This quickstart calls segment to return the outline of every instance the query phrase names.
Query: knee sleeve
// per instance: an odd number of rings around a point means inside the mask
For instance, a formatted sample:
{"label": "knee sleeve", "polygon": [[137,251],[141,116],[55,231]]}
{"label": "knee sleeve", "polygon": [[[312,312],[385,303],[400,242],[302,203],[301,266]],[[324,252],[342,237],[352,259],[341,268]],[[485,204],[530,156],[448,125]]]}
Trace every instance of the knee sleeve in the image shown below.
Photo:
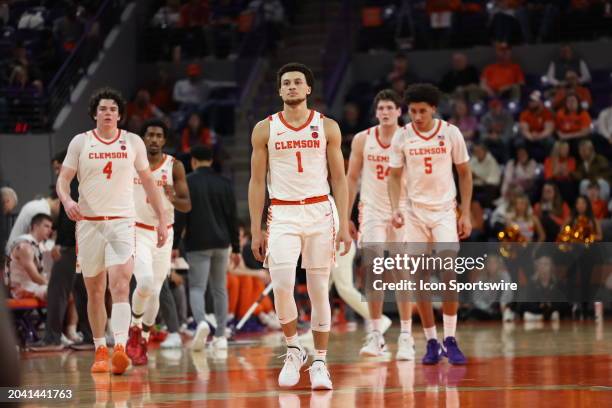
{"label": "knee sleeve", "polygon": [[307,287],[309,296],[311,303],[311,329],[314,331],[325,332],[329,332],[331,327],[331,311],[329,299],[329,268],[322,269],[311,269],[307,271]]}
{"label": "knee sleeve", "polygon": [[142,297],[146,298],[150,296],[154,293],[155,289],[155,284],[153,276],[144,275],[146,276],[140,276],[137,280],[137,284],[135,294],[139,294]]}
{"label": "knee sleeve", "polygon": [[297,319],[298,315],[294,296],[295,274],[295,265],[291,264],[286,265],[270,267],[270,274],[274,295],[276,312],[281,324],[286,324]]}

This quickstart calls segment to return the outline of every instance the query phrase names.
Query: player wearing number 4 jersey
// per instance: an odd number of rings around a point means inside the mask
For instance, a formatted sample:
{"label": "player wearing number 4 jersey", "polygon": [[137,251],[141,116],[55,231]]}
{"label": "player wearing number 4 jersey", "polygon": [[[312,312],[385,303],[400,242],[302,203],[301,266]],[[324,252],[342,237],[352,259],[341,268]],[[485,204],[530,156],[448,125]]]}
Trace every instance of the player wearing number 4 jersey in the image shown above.
{"label": "player wearing number 4 jersey", "polygon": [[[133,270],[135,246],[133,181],[135,168],[140,178],[148,199],[158,218],[156,241],[158,247],[163,247],[167,237],[167,217],[163,209],[162,198],[152,179],[144,143],[137,135],[118,129],[117,125],[123,114],[125,104],[120,94],[114,90],[105,88],[96,92],[90,99],[89,114],[96,123],[95,129],[78,135],[71,140],[57,183],[57,192],[69,218],[76,222],[77,256],[77,267],[82,271],[88,296],[88,312],[96,350],[92,372],[110,372],[121,374],[128,368],[129,360],[125,350],[130,322],[129,285]],[[107,321],[105,302],[107,276],[113,303],[111,321],[115,339],[115,347],[110,368],[104,334]],[[71,199],[69,186],[75,174],[79,180],[79,200],[78,204]]]}
{"label": "player wearing number 4 jersey", "polygon": [[[312,389],[331,389],[332,385],[326,364],[326,354],[331,321],[331,314],[328,293],[329,275],[335,252],[340,242],[344,242],[344,254],[350,250],[351,240],[348,230],[347,188],[342,154],[340,149],[341,135],[336,122],[307,107],[306,98],[312,91],[314,80],[312,72],[302,64],[293,63],[282,66],[277,75],[279,93],[284,103],[284,110],[255,125],[252,137],[253,152],[251,163],[251,178],[249,186],[249,205],[252,230],[252,249],[257,260],[266,262],[269,269],[274,292],[276,311],[285,336],[288,348],[284,365],[278,377],[279,386],[295,386],[299,380],[301,367],[305,364],[307,356],[297,337],[297,308],[293,294],[297,259],[302,254],[302,266],[307,270],[307,288],[311,303],[311,324],[315,346],[315,359],[309,371]],[[261,221],[265,198],[266,177],[271,200],[268,216],[268,240],[264,240],[261,228]],[[337,206],[329,195],[328,168],[332,187]]]}
{"label": "player wearing number 4 jersey", "polygon": [[[472,191],[472,179],[468,153],[463,136],[457,127],[434,117],[440,97],[440,91],[430,84],[414,84],[407,89],[405,99],[412,122],[399,130],[392,139],[391,169],[388,187],[395,224],[406,226],[406,241],[410,243],[437,243],[436,248],[440,256],[456,254],[459,239],[467,238],[471,233],[470,210]],[[444,335],[443,347],[438,343],[431,302],[419,299],[417,303],[427,340],[427,350],[422,362],[426,364],[435,364],[445,355],[451,364],[466,364],[466,359],[455,341],[458,301],[443,301],[443,313]],[[456,213],[456,190],[453,175],[453,164],[457,170],[461,199],[461,210],[458,219]],[[402,184],[407,186],[408,206],[405,216],[399,207]],[[423,252],[424,245],[414,245],[415,255]],[[404,168],[406,172],[406,183],[401,182]],[[443,279],[450,279],[455,272],[451,273]]]}
{"label": "player wearing number 4 jersey", "polygon": [[[401,115],[401,97],[391,90],[382,90],[375,96],[374,104],[378,125],[357,134],[353,139],[347,177],[349,188],[349,208],[351,208],[356,196],[359,179],[361,178],[360,197],[360,243],[365,244],[369,243],[404,242],[404,228],[394,228],[392,224],[392,209],[387,190],[387,184],[390,167],[391,140],[398,127],[398,120]],[[379,291],[368,291],[368,305],[371,318],[372,331],[368,335],[365,343],[360,352],[364,356],[381,356],[386,348],[383,336],[384,331],[382,311],[384,294]],[[397,292],[397,301],[401,322],[401,330],[398,342],[398,350],[396,356],[398,360],[414,360],[413,339],[411,333],[411,319],[412,311],[411,304],[407,298],[402,298],[404,294]],[[405,203],[405,187],[403,187],[400,202]]]}

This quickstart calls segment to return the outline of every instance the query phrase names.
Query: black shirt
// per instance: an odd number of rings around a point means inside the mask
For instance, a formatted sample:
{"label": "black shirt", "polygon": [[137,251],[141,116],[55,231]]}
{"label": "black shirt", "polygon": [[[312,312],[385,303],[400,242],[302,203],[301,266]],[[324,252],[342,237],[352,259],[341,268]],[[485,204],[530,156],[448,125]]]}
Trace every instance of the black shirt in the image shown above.
{"label": "black shirt", "polygon": [[[60,203],[60,209],[57,224],[57,235],[56,244],[61,246],[74,248],[76,246],[75,227],[75,222],[69,219],[64,208]],[[79,184],[77,179],[75,176],[70,185],[70,194],[72,199],[77,203],[79,197],[78,188]]]}
{"label": "black shirt", "polygon": [[474,66],[468,65],[465,69],[460,71],[452,70],[445,74],[440,84],[440,88],[445,92],[450,93],[455,91],[457,87],[462,86],[466,86],[472,84],[478,84],[480,80],[478,72]]}
{"label": "black shirt", "polygon": [[191,198],[192,210],[188,213],[180,216],[176,219],[175,226],[179,237],[184,227],[186,229],[185,238],[185,251],[192,251],[225,248],[231,244],[233,253],[240,253],[238,224],[236,202],[232,184],[228,179],[217,174],[209,167],[200,167],[186,177]]}

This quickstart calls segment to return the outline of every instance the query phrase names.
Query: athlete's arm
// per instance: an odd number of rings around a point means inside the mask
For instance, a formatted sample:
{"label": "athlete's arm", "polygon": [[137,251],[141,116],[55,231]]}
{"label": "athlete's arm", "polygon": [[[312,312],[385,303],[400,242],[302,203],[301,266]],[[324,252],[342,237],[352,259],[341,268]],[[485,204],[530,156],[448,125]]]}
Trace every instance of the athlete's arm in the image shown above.
{"label": "athlete's arm", "polygon": [[351,146],[351,150],[347,172],[348,194],[348,208],[352,210],[357,193],[359,181],[363,167],[363,151],[366,139],[364,133],[358,133],[353,139]]}
{"label": "athlete's arm", "polygon": [[169,195],[167,191],[167,195],[176,210],[185,213],[191,211],[191,204],[188,186],[186,180],[186,173],[182,162],[175,160],[173,164],[173,188]]}
{"label": "athlete's arm", "polygon": [[34,260],[34,251],[29,243],[22,242],[16,246],[13,250],[12,259],[16,262],[26,271],[33,282],[37,284],[42,285],[47,284],[47,281],[45,277],[39,273]]}
{"label": "athlete's arm", "polygon": [[56,184],[56,190],[58,197],[65,209],[67,216],[73,221],[79,221],[83,218],[78,205],[72,198],[70,185],[77,172],[79,158],[83,143],[83,137],[79,134],[70,142],[65,159],[61,167],[59,175]]}
{"label": "athlete's arm", "polygon": [[387,185],[388,193],[392,210],[392,223],[395,228],[400,228],[404,223],[403,215],[399,208],[399,204],[402,185],[402,176],[405,160],[402,142],[402,133],[396,132],[391,142],[390,169]]}
{"label": "athlete's arm", "polygon": [[472,228],[471,223],[471,216],[470,212],[471,208],[472,193],[473,185],[471,168],[468,161],[460,164],[455,164],[459,180],[459,188],[461,200],[461,214],[458,221],[458,233],[460,239],[464,239],[470,236]]}
{"label": "athlete's arm", "polygon": [[251,177],[249,183],[248,195],[249,209],[251,223],[252,243],[251,247],[254,255],[258,261],[263,262],[266,253],[265,244],[261,228],[262,215],[265,202],[265,182],[267,171],[267,164],[268,156],[267,145],[269,137],[270,121],[266,119],[257,123],[253,130],[251,139],[253,151],[251,158]]}
{"label": "athlete's arm", "polygon": [[344,161],[341,149],[341,132],[337,123],[333,119],[325,118],[324,120],[325,134],[327,138],[327,158],[330,175],[332,189],[336,203],[340,221],[340,226],[336,241],[336,248],[339,249],[339,243],[343,241],[344,249],[340,256],[347,254],[352,244],[352,239],[349,233],[348,222],[349,218],[348,187],[344,167]]}

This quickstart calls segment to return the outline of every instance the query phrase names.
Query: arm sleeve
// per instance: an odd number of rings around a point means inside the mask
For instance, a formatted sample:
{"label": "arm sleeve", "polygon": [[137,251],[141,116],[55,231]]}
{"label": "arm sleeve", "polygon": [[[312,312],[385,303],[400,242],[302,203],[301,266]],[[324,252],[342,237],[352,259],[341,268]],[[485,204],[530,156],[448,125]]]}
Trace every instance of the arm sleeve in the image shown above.
{"label": "arm sleeve", "polygon": [[63,166],[76,170],[78,169],[78,164],[80,155],[83,148],[84,140],[84,134],[80,134],[73,138],[68,147],[67,153],[62,165]]}
{"label": "arm sleeve", "polygon": [[451,150],[451,154],[454,164],[461,164],[469,161],[469,156],[464,138],[460,131],[457,127],[453,126],[452,132],[450,134]]}
{"label": "arm sleeve", "polygon": [[146,150],[144,143],[141,138],[134,134],[131,134],[133,146],[134,146],[135,154],[134,166],[137,171],[142,171],[146,169],[149,165]]}
{"label": "arm sleeve", "polygon": [[399,168],[404,167],[405,158],[404,157],[404,152],[403,150],[405,137],[404,135],[403,128],[400,128],[395,134],[392,139],[391,143],[390,166],[394,168]]}

